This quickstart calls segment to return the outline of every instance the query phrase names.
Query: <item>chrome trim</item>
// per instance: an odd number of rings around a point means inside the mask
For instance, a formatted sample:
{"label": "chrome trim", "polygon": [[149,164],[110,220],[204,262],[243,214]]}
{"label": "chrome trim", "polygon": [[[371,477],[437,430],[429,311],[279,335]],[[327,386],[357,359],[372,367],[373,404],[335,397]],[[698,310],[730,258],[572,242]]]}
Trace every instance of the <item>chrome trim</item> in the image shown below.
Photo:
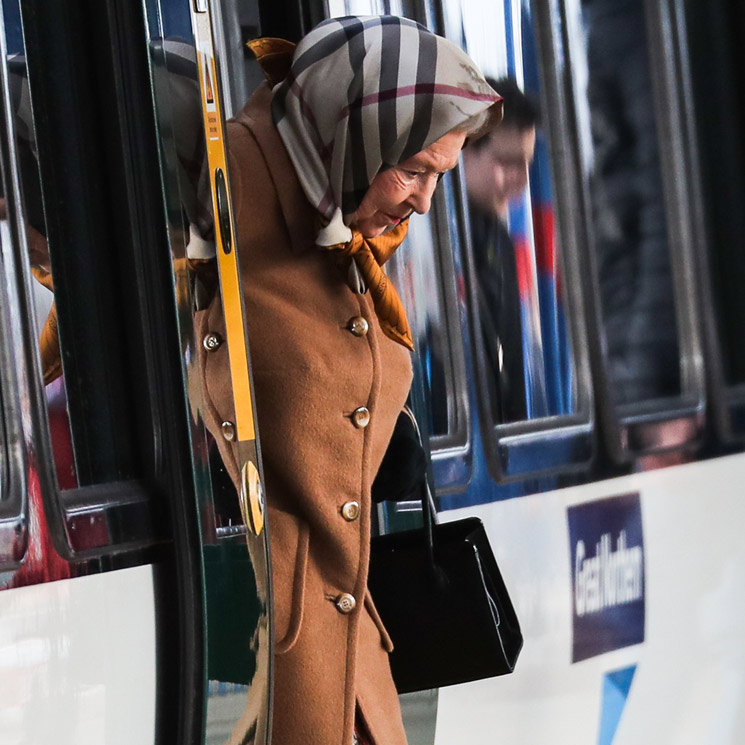
{"label": "chrome trim", "polygon": [[[695,278],[696,267],[694,245],[694,238],[702,213],[702,205],[695,198],[695,189],[691,189],[691,169],[695,167],[695,161],[688,149],[685,98],[682,90],[685,70],[681,63],[682,52],[676,38],[677,26],[674,7],[677,0],[646,0],[646,9],[652,32],[649,47],[655,102],[657,106],[658,135],[670,233],[670,244],[680,248],[670,254],[675,285],[675,304],[679,327],[678,334],[681,350],[681,398],[695,394],[701,408],[705,407],[705,379],[700,314]],[[692,175],[698,178],[697,168]]]}

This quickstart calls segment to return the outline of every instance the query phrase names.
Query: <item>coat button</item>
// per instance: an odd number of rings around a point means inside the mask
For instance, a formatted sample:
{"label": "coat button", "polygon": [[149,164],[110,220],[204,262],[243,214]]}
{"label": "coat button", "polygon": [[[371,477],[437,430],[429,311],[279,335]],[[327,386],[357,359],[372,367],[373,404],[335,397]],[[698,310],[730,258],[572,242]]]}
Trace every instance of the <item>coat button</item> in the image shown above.
{"label": "coat button", "polygon": [[370,421],[370,411],[365,407],[359,407],[352,413],[351,418],[353,423],[356,427],[361,429],[367,427]]}
{"label": "coat button", "polygon": [[347,328],[354,336],[361,337],[366,335],[369,329],[369,323],[363,316],[355,316],[348,321]]}
{"label": "coat button", "polygon": [[353,595],[346,593],[341,593],[336,599],[335,603],[339,612],[343,614],[349,614],[356,608],[356,600]]}
{"label": "coat button", "polygon": [[209,352],[215,351],[220,347],[222,343],[222,339],[218,334],[214,333],[209,333],[204,336],[203,342],[203,347]]}
{"label": "coat button", "polygon": [[341,513],[345,520],[352,522],[358,519],[361,511],[359,502],[355,501],[348,501],[341,507]]}
{"label": "coat button", "polygon": [[222,423],[221,428],[222,434],[225,440],[230,442],[234,441],[235,437],[235,426],[232,422],[226,421]]}

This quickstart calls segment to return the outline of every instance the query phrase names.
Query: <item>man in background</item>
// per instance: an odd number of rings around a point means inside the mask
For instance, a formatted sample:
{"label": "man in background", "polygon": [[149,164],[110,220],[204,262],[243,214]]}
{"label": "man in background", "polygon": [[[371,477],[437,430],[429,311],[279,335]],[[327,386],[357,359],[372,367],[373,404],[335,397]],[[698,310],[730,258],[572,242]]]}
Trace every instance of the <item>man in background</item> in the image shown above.
{"label": "man in background", "polygon": [[465,175],[470,209],[472,242],[479,293],[480,318],[485,349],[493,416],[498,423],[527,419],[521,325],[520,298],[514,244],[507,225],[509,203],[522,194],[528,184],[528,170],[534,155],[538,109],[511,78],[487,79],[490,85],[504,98],[504,117],[500,126],[489,135],[471,144],[464,152]]}

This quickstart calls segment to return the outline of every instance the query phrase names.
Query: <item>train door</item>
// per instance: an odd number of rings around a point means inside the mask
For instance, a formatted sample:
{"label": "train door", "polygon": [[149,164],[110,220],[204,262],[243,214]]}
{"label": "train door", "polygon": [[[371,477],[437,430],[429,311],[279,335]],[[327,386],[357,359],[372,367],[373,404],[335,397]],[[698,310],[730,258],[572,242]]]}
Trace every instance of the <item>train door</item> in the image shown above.
{"label": "train door", "polygon": [[[231,221],[222,134],[221,90],[212,51],[212,29],[207,9],[184,3],[56,3],[3,1],[0,29],[0,89],[2,96],[0,227],[0,373],[0,730],[4,743],[68,742],[73,743],[267,743],[269,739],[271,671],[270,586],[260,467],[240,298],[231,288]],[[201,394],[195,369],[197,344],[208,350],[227,343],[235,377],[236,421],[224,423],[223,436],[238,442],[244,486],[238,494],[222,469],[203,424]],[[225,339],[195,339],[192,318],[208,292],[219,292],[215,255],[229,258],[219,266],[225,304],[234,314]]]}

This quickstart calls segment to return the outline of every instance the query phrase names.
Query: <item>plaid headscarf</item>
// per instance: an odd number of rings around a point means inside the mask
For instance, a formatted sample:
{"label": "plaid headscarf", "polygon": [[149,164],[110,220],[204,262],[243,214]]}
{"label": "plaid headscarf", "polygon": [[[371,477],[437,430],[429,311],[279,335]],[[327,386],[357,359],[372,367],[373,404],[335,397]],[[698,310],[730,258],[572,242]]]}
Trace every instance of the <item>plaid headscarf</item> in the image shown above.
{"label": "plaid headscarf", "polygon": [[328,223],[316,239],[317,245],[324,246],[350,242],[353,234],[346,223],[359,206],[373,179],[380,171],[403,162],[501,99],[486,82],[471,59],[458,47],[411,20],[393,16],[349,17],[323,21],[301,40],[296,49],[288,77],[274,88],[272,116],[298,175],[304,193]]}

